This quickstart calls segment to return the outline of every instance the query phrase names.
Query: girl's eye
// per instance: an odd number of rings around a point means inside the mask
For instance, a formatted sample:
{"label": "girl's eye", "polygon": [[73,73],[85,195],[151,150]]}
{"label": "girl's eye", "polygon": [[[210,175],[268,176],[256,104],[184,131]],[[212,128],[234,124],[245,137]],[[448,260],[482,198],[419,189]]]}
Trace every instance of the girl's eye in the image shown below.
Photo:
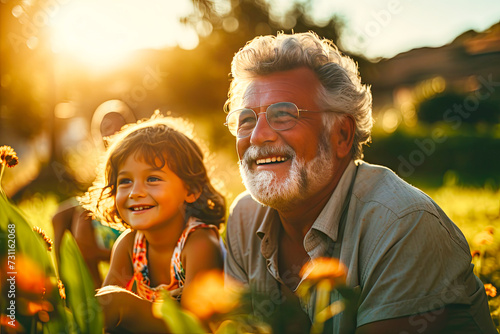
{"label": "girl's eye", "polygon": [[152,182],[161,181],[161,179],[157,177],[153,176],[151,176],[147,178],[148,183],[149,182]]}
{"label": "girl's eye", "polygon": [[127,178],[121,178],[123,179],[119,179],[117,183],[118,183],[118,185],[128,184],[131,183],[131,180]]}

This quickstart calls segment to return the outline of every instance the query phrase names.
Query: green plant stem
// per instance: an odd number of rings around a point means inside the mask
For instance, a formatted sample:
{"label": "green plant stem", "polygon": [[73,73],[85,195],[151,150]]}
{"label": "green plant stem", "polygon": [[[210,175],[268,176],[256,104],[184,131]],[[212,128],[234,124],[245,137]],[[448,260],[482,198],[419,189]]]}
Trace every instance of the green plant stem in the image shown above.
{"label": "green plant stem", "polygon": [[318,334],[322,333],[324,325],[324,321],[318,317],[318,314],[326,308],[329,304],[332,287],[331,283],[327,278],[318,282],[316,289],[316,297],[315,314],[313,323],[311,327],[310,334]]}
{"label": "green plant stem", "polygon": [[0,176],[0,194],[4,195],[5,194],[2,186],[2,180],[4,172],[6,165],[2,163],[3,164],[0,164],[1,165]]}
{"label": "green plant stem", "polygon": [[30,329],[31,334],[36,334],[37,332],[37,326],[36,315],[37,314],[33,315],[32,319],[31,330]]}
{"label": "green plant stem", "polygon": [[2,167],[0,173],[0,185],[1,187],[1,182],[4,172],[6,165],[2,163],[1,165]]}

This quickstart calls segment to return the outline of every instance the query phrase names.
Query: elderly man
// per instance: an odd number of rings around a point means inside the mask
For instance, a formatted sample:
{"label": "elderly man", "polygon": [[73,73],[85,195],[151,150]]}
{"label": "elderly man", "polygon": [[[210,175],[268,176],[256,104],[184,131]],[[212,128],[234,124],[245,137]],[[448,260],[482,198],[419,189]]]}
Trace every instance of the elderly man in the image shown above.
{"label": "elderly man", "polygon": [[[250,194],[242,194],[233,205],[227,225],[226,275],[250,285],[258,294],[269,297],[252,300],[256,315],[269,315],[285,301],[296,298],[294,293],[305,279],[298,274],[303,265],[319,257],[337,257],[347,268],[347,285],[360,292],[355,314],[344,312],[334,317],[328,325],[329,332],[384,333],[496,333],[489,312],[484,286],[474,274],[469,247],[460,230],[428,196],[405,182],[387,168],[362,162],[362,145],[370,139],[372,124],[370,89],[361,83],[356,64],[327,40],[322,40],[312,33],[299,34],[257,37],[238,52],[232,62],[232,81],[227,104],[227,127],[236,138],[241,175]],[[302,309],[313,319],[315,300],[314,296],[309,300],[301,300]],[[331,301],[340,298],[334,292]]]}

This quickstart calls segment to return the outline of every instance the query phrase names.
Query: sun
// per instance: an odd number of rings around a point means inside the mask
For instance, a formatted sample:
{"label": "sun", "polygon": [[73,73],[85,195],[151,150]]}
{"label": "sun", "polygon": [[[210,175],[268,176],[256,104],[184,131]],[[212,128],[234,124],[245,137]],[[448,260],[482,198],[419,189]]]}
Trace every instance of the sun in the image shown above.
{"label": "sun", "polygon": [[51,44],[53,52],[61,54],[68,54],[88,64],[95,66],[110,66],[122,60],[132,51],[142,49],[159,49],[178,45],[186,49],[192,49],[198,45],[198,37],[193,28],[180,23],[180,18],[188,15],[194,10],[191,0],[150,0],[146,2],[140,2],[133,0],[124,0],[120,1],[110,0],[74,0],[61,6],[60,10],[51,20]]}

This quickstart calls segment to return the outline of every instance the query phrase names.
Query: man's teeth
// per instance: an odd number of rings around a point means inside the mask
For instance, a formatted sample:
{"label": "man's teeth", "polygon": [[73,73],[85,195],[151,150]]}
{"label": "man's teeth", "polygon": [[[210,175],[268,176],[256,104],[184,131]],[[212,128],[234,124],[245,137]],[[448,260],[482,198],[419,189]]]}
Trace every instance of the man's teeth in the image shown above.
{"label": "man's teeth", "polygon": [[285,157],[270,157],[268,158],[260,159],[256,160],[256,164],[262,164],[278,162],[283,162],[289,159]]}
{"label": "man's teeth", "polygon": [[133,212],[134,211],[140,211],[151,208],[153,206],[141,206],[137,207],[133,207],[131,208]]}

